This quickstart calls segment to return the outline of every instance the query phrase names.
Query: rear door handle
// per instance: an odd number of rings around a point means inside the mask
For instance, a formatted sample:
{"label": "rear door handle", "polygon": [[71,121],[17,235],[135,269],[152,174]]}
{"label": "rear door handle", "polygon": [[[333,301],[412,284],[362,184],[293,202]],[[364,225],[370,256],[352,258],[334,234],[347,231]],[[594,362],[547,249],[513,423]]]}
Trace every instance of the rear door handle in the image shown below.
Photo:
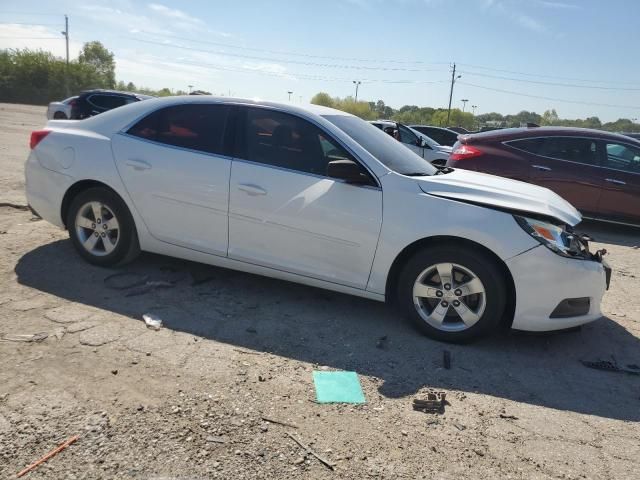
{"label": "rear door handle", "polygon": [[126,161],[126,165],[138,171],[147,170],[151,169],[153,167],[147,162],[142,160],[136,159],[129,159]]}
{"label": "rear door handle", "polygon": [[249,195],[252,196],[266,195],[267,191],[261,187],[257,185],[253,184],[239,184],[238,187],[239,190],[243,191]]}
{"label": "rear door handle", "polygon": [[608,178],[604,181],[618,185],[626,185],[626,182],[619,180]]}
{"label": "rear door handle", "polygon": [[551,171],[552,169],[548,167],[540,165],[532,165],[532,167],[538,170],[543,171]]}

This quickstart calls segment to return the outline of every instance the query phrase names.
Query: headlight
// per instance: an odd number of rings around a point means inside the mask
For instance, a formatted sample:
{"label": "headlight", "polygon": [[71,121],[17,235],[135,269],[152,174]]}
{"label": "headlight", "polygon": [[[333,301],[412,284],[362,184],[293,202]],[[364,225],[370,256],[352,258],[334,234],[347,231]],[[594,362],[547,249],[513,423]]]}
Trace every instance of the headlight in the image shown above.
{"label": "headlight", "polygon": [[542,244],[559,255],[572,257],[577,255],[581,252],[578,244],[574,241],[574,237],[565,230],[565,228],[543,221],[526,217],[513,215],[516,221],[525,231]]}

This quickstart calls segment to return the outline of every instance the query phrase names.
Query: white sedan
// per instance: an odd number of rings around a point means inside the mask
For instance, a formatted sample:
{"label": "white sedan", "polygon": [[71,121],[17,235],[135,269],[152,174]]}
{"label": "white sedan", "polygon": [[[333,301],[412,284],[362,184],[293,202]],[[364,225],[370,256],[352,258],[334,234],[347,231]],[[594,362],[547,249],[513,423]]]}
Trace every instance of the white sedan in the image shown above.
{"label": "white sedan", "polygon": [[447,341],[466,341],[493,330],[504,320],[515,329],[538,331],[575,327],[601,317],[600,305],[610,271],[599,254],[590,253],[586,241],[570,232],[582,217],[570,204],[545,188],[470,171],[436,168],[379,129],[350,114],[318,106],[300,106],[227,98],[182,96],[138,102],[80,121],[51,120],[45,129],[31,133],[31,152],[26,165],[26,189],[30,206],[47,221],[68,230],[76,250],[91,264],[111,266],[130,261],[142,250],[315,286],[381,301],[395,301],[425,335]]}
{"label": "white sedan", "polygon": [[47,119],[69,119],[71,116],[71,110],[74,102],[79,96],[73,96],[58,102],[53,102],[49,103],[47,110]]}

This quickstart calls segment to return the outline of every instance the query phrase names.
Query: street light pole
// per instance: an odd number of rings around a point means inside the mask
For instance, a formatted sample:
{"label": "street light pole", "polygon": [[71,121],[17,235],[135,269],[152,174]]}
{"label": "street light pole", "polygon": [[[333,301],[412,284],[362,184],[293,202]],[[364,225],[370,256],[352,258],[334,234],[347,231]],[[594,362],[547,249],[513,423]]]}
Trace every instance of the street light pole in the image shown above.
{"label": "street light pole", "polygon": [[287,92],[288,94],[288,100],[291,101],[291,96],[293,93],[293,91],[289,91]]}
{"label": "street light pole", "polygon": [[463,102],[463,113],[465,112],[466,104],[469,100],[467,99],[461,99],[461,102]]}
{"label": "street light pole", "polygon": [[355,95],[355,100],[357,103],[358,95],[358,89],[359,85],[363,82],[354,80],[353,82],[356,86]]}
{"label": "street light pole", "polygon": [[189,94],[193,93],[192,92],[193,85],[188,85],[189,90]]}
{"label": "street light pole", "polygon": [[477,108],[477,105],[472,105],[472,111],[474,116],[475,116],[475,112]]}

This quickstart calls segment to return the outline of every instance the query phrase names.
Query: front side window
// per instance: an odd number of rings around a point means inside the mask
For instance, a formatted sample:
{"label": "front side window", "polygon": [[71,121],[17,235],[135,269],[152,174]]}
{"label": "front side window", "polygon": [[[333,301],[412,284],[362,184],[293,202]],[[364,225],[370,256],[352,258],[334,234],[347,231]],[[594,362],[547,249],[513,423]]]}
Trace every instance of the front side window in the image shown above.
{"label": "front side window", "polygon": [[566,160],[591,165],[598,165],[597,142],[594,140],[585,138],[569,137],[546,137],[540,146],[538,151],[538,155],[562,160]]}
{"label": "front side window", "polygon": [[240,133],[241,138],[238,142],[239,150],[237,154],[240,158],[273,166],[283,168],[320,175],[326,175],[328,162],[334,160],[353,159],[348,153],[318,127],[303,119],[292,115],[267,109],[255,108],[247,108],[246,113],[246,119]]}
{"label": "front side window", "polygon": [[606,161],[605,166],[611,168],[638,173],[640,173],[640,148],[633,147],[625,144],[610,143],[606,143]]}
{"label": "front side window", "polygon": [[168,107],[156,111],[141,120],[128,130],[127,134],[168,145],[217,154],[224,154],[224,132],[229,111],[229,107],[225,105],[205,104],[187,104]]}
{"label": "front side window", "polygon": [[402,143],[409,144],[414,146],[418,144],[418,137],[406,128],[402,126],[398,125],[398,127],[400,135],[400,140]]}

